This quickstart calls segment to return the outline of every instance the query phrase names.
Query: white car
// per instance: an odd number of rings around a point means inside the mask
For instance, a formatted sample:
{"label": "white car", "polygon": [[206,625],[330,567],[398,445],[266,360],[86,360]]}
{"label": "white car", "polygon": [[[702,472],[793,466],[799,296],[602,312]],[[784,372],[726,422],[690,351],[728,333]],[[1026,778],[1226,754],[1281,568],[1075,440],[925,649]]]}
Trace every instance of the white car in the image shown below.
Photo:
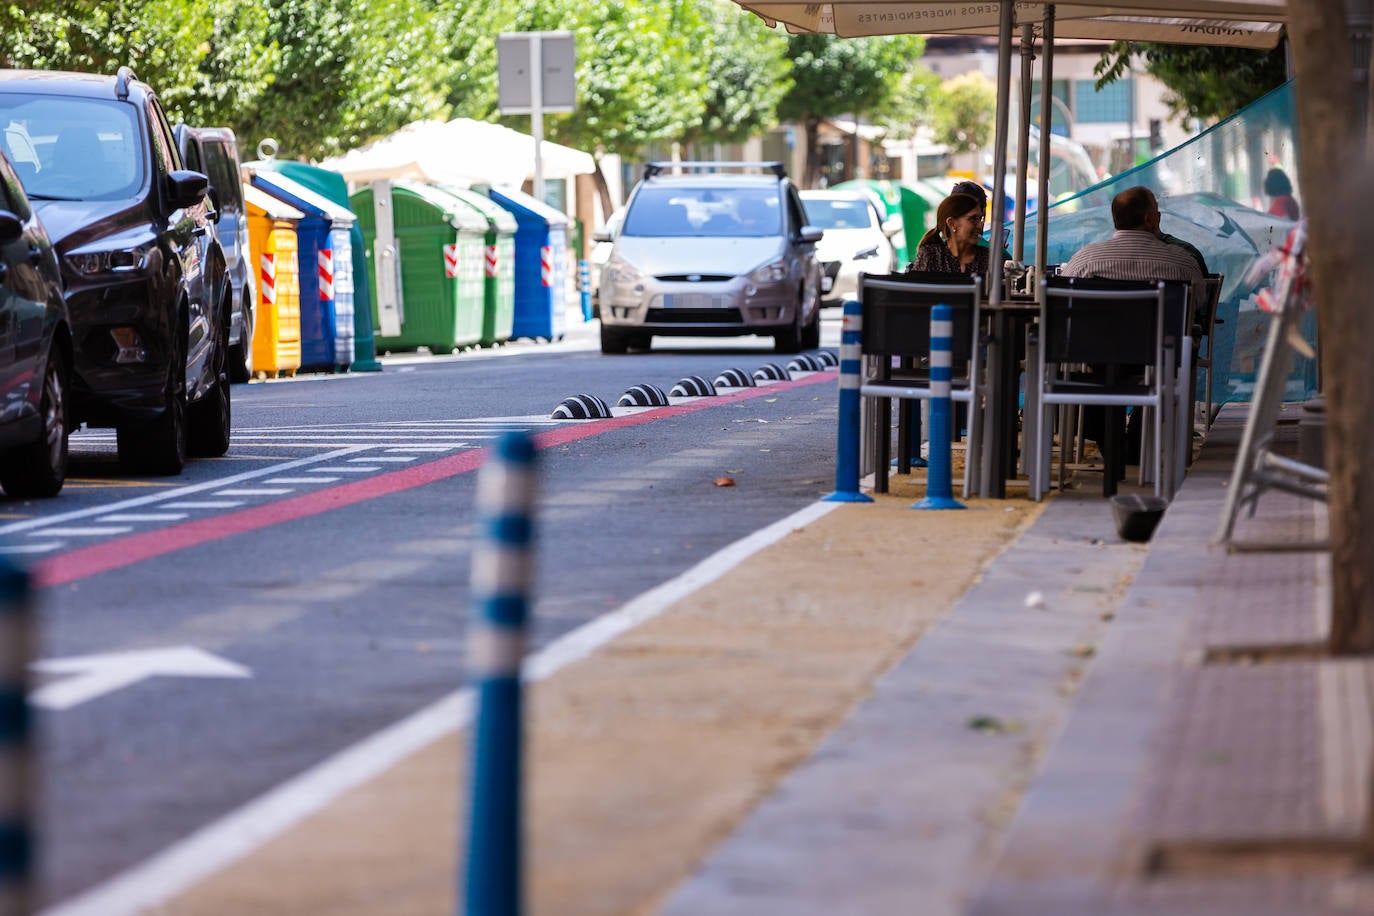
{"label": "white car", "polygon": [[823,266],[822,299],[824,305],[834,305],[857,296],[858,273],[881,274],[895,270],[895,249],[883,226],[880,215],[869,197],[861,191],[807,190],[801,192],[809,223],[823,230],[824,234],[817,248],[817,255]]}

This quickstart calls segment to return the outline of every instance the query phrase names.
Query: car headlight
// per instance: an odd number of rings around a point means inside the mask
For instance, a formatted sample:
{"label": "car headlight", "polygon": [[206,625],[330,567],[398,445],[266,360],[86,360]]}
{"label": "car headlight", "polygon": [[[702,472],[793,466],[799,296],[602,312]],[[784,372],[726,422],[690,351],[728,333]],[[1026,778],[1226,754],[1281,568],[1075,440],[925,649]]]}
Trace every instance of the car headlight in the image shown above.
{"label": "car headlight", "polygon": [[879,257],[879,247],[875,245],[859,251],[854,256],[853,260],[862,260]]}
{"label": "car headlight", "polygon": [[77,273],[88,276],[107,274],[127,274],[139,272],[147,266],[148,257],[154,247],[151,243],[130,248],[79,251],[68,253],[65,257],[66,263]]}
{"label": "car headlight", "polygon": [[603,282],[613,283],[617,282],[633,284],[644,279],[645,275],[630,262],[620,257],[611,257],[603,270]]}
{"label": "car headlight", "polygon": [[787,277],[787,265],[783,258],[754,269],[749,275],[749,279],[756,283],[779,282]]}

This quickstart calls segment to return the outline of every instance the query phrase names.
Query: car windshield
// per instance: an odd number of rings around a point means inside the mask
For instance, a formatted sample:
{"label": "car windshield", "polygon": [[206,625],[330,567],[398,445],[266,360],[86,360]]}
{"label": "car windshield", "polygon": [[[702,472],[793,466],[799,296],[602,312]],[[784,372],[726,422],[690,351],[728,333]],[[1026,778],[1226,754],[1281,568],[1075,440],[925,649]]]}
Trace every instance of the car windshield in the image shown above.
{"label": "car windshield", "polygon": [[777,187],[656,186],[651,184],[640,187],[626,216],[621,235],[652,237],[766,237],[780,235],[782,225],[780,192]]}
{"label": "car windshield", "polygon": [[825,230],[868,228],[873,227],[872,210],[865,201],[856,199],[830,198],[804,198],[804,204],[807,216],[811,224]]}
{"label": "car windshield", "polygon": [[95,200],[115,200],[135,197],[145,181],[144,156],[134,108],[130,103],[108,100],[21,94],[0,94],[0,143],[11,160],[27,193],[32,199]]}

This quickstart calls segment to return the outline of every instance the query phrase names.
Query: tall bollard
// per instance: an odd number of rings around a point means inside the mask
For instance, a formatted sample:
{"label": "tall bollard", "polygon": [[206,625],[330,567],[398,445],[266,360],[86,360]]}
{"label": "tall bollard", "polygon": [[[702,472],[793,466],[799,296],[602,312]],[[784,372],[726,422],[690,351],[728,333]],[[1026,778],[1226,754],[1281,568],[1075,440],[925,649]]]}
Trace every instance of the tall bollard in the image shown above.
{"label": "tall bollard", "polygon": [[590,271],[589,262],[585,260],[578,260],[578,285],[580,292],[581,307],[584,321],[589,321],[593,318],[592,308]]}
{"label": "tall bollard", "polygon": [[918,509],[961,509],[966,508],[952,497],[951,413],[952,337],[953,333],[952,310],[948,305],[935,305],[931,311],[930,352],[930,410],[927,489],[927,495],[912,506]]}
{"label": "tall bollard", "polygon": [[0,558],[0,916],[16,916],[32,912],[32,836],[30,831],[33,767],[29,736],[29,712],[26,695],[26,676],[33,640],[32,610],[29,601],[29,580],[27,574]]}
{"label": "tall bollard", "polygon": [[472,626],[467,638],[470,676],[477,689],[477,710],[472,735],[470,814],[464,912],[470,916],[520,916],[522,872],[521,859],[521,661],[524,651],[532,568],[532,513],[535,487],[533,442],[525,433],[513,432],[502,438],[480,473],[477,494],[479,537],[473,552],[471,584],[473,608]]}
{"label": "tall bollard", "polygon": [[860,413],[862,308],[860,302],[849,300],[843,304],[842,332],[840,349],[839,406],[835,491],[823,497],[824,501],[860,503],[873,502],[872,498],[859,492],[860,434]]}

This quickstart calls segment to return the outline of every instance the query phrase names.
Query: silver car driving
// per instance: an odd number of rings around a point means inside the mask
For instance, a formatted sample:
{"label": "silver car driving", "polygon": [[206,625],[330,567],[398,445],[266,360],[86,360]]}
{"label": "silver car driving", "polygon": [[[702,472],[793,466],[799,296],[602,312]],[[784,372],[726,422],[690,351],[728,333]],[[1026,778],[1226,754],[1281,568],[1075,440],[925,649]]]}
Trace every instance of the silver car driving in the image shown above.
{"label": "silver car driving", "polygon": [[779,163],[702,163],[651,163],[626,205],[625,214],[599,285],[602,353],[624,353],[630,347],[648,348],[653,335],[706,336],[770,335],[779,353],[819,346],[821,268],[814,250],[823,233],[808,223],[800,196]]}

